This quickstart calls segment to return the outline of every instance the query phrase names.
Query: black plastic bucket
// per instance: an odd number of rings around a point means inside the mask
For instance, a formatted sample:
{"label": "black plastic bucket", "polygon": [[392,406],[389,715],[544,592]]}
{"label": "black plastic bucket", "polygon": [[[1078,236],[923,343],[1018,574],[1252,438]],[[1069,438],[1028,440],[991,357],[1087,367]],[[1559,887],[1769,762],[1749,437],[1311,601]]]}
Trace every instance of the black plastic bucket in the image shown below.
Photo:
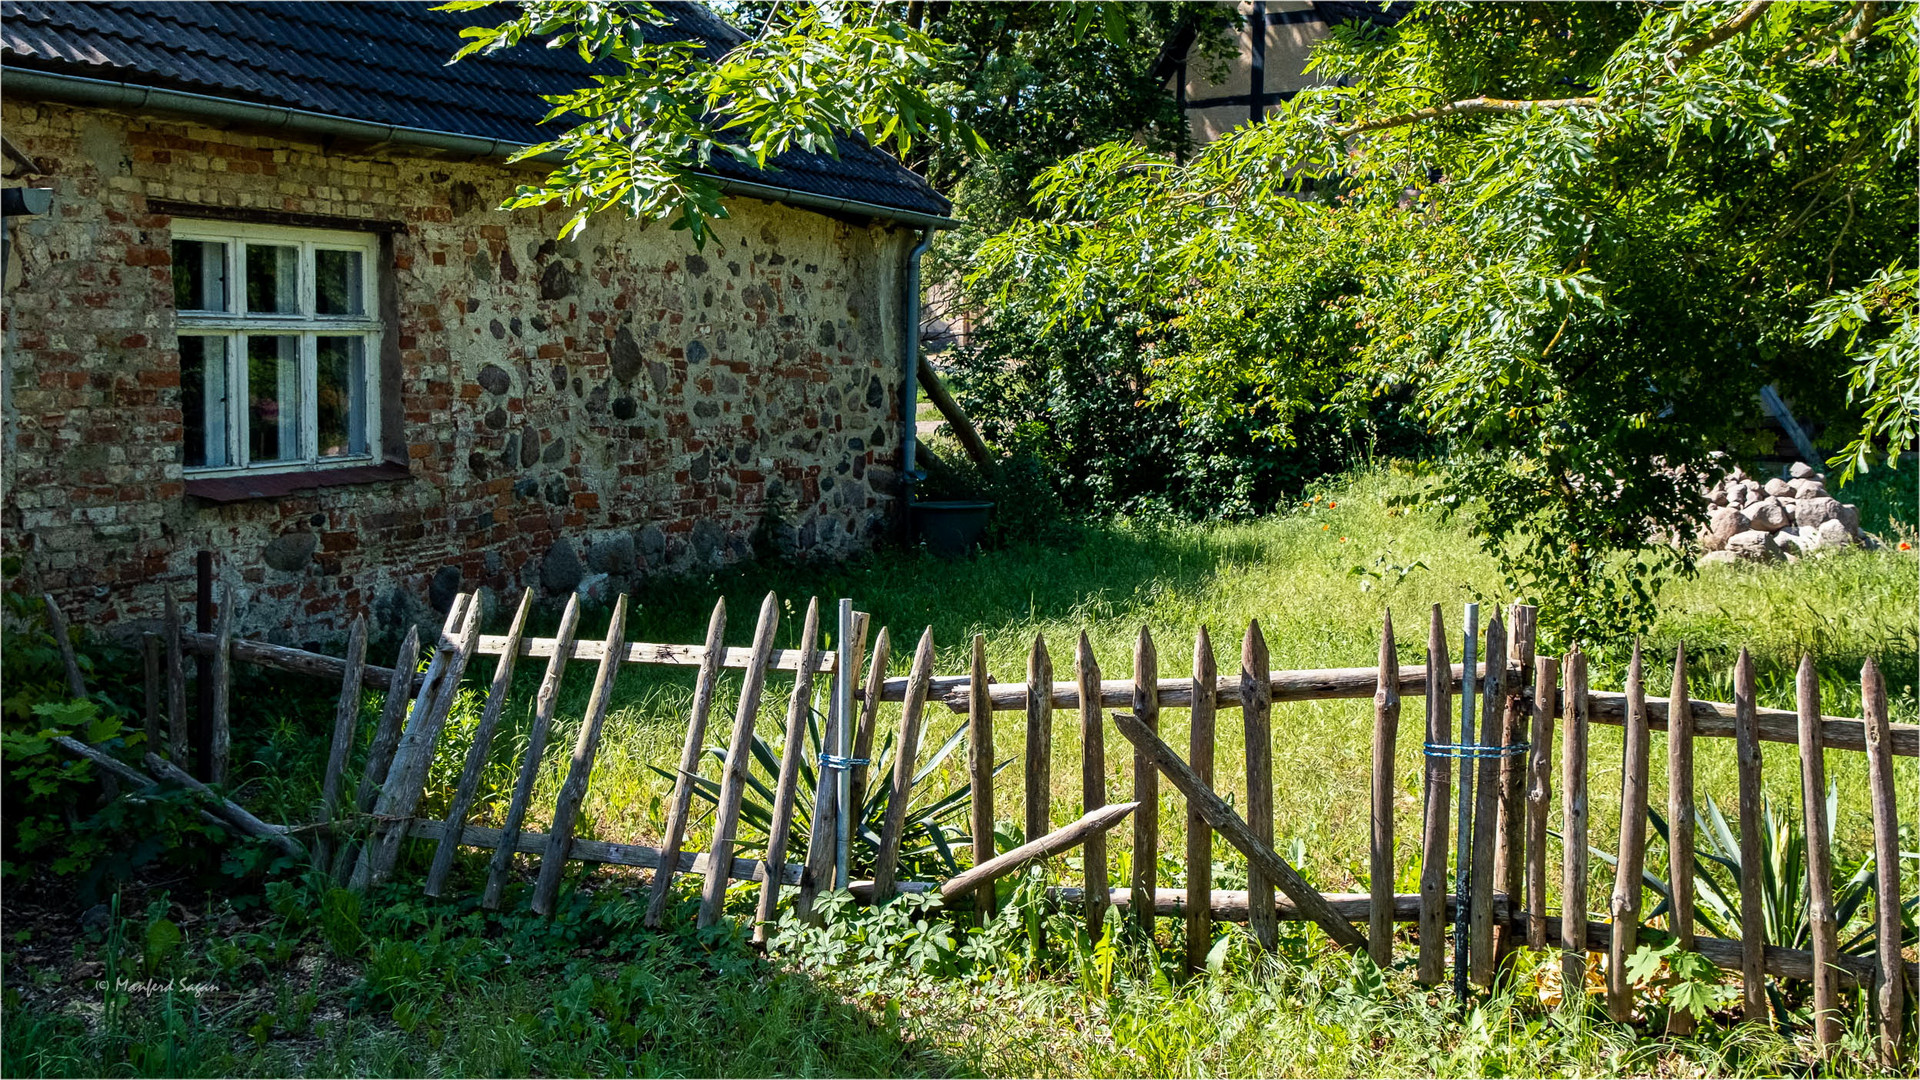
{"label": "black plastic bucket", "polygon": [[917,537],[923,541],[931,552],[943,558],[954,559],[963,557],[978,544],[986,528],[993,503],[989,501],[953,500],[917,502],[911,506]]}

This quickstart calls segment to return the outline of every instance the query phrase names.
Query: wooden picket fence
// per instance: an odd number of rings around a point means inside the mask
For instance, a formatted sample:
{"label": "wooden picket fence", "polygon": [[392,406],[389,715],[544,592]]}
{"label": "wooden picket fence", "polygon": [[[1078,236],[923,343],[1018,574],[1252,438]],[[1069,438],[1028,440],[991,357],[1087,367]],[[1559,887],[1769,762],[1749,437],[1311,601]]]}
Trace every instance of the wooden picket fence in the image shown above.
{"label": "wooden picket fence", "polygon": [[[786,885],[805,916],[822,889],[849,888],[864,902],[933,888],[983,916],[994,906],[993,881],[1035,859],[1081,847],[1083,884],[1051,890],[1060,903],[1079,906],[1096,937],[1110,905],[1150,933],[1158,916],[1183,919],[1189,968],[1203,968],[1215,919],[1246,922],[1257,945],[1274,948],[1279,920],[1314,921],[1340,946],[1389,962],[1397,923],[1415,924],[1418,979],[1433,985],[1447,980],[1448,925],[1454,925],[1454,976],[1487,988],[1513,946],[1560,947],[1567,994],[1583,992],[1591,952],[1604,952],[1607,1011],[1625,1020],[1636,1007],[1625,963],[1639,942],[1649,808],[1651,732],[1666,732],[1673,934],[1681,946],[1743,976],[1745,1015],[1764,1018],[1763,974],[1813,983],[1816,1039],[1824,1050],[1838,1038],[1837,993],[1846,987],[1872,990],[1880,1047],[1890,1063],[1898,1049],[1905,986],[1920,970],[1900,956],[1900,877],[1892,757],[1920,755],[1920,726],[1889,724],[1885,683],[1872,661],[1862,673],[1863,718],[1825,717],[1811,660],[1801,663],[1796,711],[1757,707],[1752,664],[1742,651],[1730,704],[1693,699],[1684,649],[1674,657],[1670,697],[1649,699],[1637,644],[1623,692],[1590,690],[1584,655],[1535,656],[1535,609],[1521,604],[1464,639],[1464,663],[1452,663],[1441,611],[1431,612],[1425,665],[1400,666],[1389,613],[1374,667],[1274,671],[1257,621],[1244,631],[1238,673],[1221,676],[1206,628],[1195,636],[1190,677],[1162,679],[1153,637],[1140,629],[1129,679],[1105,680],[1082,632],[1069,681],[1057,681],[1044,639],[1031,643],[1023,683],[991,683],[983,637],[974,637],[966,675],[935,675],[932,627],[920,634],[908,676],[887,677],[892,642],[883,627],[868,650],[869,617],[840,600],[833,650],[821,649],[819,601],[809,602],[798,649],[774,650],[779,603],[767,595],[749,648],[723,648],[727,608],[717,603],[701,646],[627,642],[624,594],[603,641],[577,641],[578,597],[569,600],[554,638],[526,637],[530,589],[504,635],[480,634],[480,605],[471,593],[455,597],[425,673],[414,677],[419,641],[410,630],[391,669],[367,664],[365,621],[355,619],[344,659],[234,638],[225,604],[218,635],[183,631],[170,613],[165,640],[148,646],[151,745],[184,749],[183,655],[211,653],[223,680],[232,660],[342,679],[320,822],[296,828],[261,823],[228,801],[215,814],[237,829],[283,842],[312,829],[317,861],[358,888],[390,877],[408,837],[436,843],[424,889],[440,896],[459,846],[493,851],[482,904],[497,907],[517,852],[541,856],[531,908],[550,913],[568,860],[654,869],[646,922],[661,924],[675,873],[701,875],[700,926],[717,922],[730,880],[762,882],[753,933],[763,942]],[[1278,703],[1372,697],[1374,706],[1369,892],[1322,895],[1276,852],[1271,769],[1271,714]],[[574,837],[620,664],[692,666],[699,670],[673,798],[660,847]],[[942,884],[895,878],[926,709],[936,702],[967,716],[974,868]],[[1765,946],[1759,895],[1761,741],[1799,745],[1813,949]],[[1693,928],[1694,752],[1700,737],[1733,739],[1738,767],[1742,904],[1739,939],[1700,937]],[[1877,957],[1840,955],[1833,907],[1823,748],[1866,753],[1877,868]],[[1607,919],[1588,919],[1588,743],[1591,724],[1623,727],[1619,854]],[[520,657],[546,659],[527,750],[501,827],[467,822]],[[756,719],[771,671],[794,672],[766,853],[739,859],[736,838]],[[1425,699],[1420,892],[1393,893],[1395,760],[1404,698]],[[450,709],[470,660],[498,656],[484,708],[444,819],[415,815]],[[522,828],[568,663],[597,662],[596,678],[547,833]],[[871,881],[849,882],[844,807],[865,806],[880,703],[902,702],[888,799]],[[744,671],[707,851],[684,851],[695,780],[721,669]],[[994,851],[994,715],[1024,713],[1023,847]],[[803,863],[785,862],[816,675],[831,680],[812,829]],[[1051,774],[1055,709],[1076,710],[1084,818],[1052,829]],[[1238,708],[1244,728],[1246,790],[1242,815],[1213,789],[1219,712]],[[1185,797],[1185,887],[1162,887],[1157,879],[1163,776]],[[363,686],[389,689],[356,791],[343,790]],[[1558,723],[1563,899],[1578,906],[1548,914],[1549,825]],[[1108,807],[1105,742],[1110,729],[1132,744],[1131,802]],[[1215,832],[1249,860],[1247,890],[1212,889]],[[1124,888],[1109,884],[1107,831],[1132,816],[1132,876]],[[1184,759],[1158,736],[1163,709],[1189,709],[1189,748]],[[1466,831],[1450,834],[1457,761]],[[1448,889],[1450,838],[1459,843],[1459,888]],[[154,754],[155,776],[198,783]],[[1467,725],[1454,742],[1455,694]],[[161,742],[161,697],[173,727]]]}

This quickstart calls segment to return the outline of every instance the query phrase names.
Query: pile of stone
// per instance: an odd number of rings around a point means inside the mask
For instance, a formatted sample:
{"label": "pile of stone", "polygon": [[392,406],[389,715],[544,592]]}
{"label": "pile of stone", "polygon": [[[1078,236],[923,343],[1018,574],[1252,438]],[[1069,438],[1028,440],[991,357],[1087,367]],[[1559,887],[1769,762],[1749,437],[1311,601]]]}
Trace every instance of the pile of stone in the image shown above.
{"label": "pile of stone", "polygon": [[1818,550],[1838,550],[1856,545],[1875,546],[1871,537],[1860,532],[1858,507],[1838,501],[1827,492],[1824,475],[1803,462],[1792,465],[1786,477],[1755,481],[1736,466],[1723,481],[1704,492],[1711,504],[1709,525],[1698,537],[1705,551],[1702,562],[1766,561],[1783,557],[1790,561]]}

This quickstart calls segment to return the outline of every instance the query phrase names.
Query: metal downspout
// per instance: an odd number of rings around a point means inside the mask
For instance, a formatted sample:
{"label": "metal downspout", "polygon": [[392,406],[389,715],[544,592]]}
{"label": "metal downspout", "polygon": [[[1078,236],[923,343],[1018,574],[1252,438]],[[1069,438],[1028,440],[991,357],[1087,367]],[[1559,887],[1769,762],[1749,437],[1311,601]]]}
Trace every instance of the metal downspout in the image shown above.
{"label": "metal downspout", "polygon": [[916,468],[918,371],[920,349],[921,281],[921,260],[933,242],[934,227],[924,228],[919,241],[908,255],[904,305],[903,338],[904,377],[903,381],[902,506],[901,520],[903,531],[911,528],[910,517],[914,485],[926,475]]}

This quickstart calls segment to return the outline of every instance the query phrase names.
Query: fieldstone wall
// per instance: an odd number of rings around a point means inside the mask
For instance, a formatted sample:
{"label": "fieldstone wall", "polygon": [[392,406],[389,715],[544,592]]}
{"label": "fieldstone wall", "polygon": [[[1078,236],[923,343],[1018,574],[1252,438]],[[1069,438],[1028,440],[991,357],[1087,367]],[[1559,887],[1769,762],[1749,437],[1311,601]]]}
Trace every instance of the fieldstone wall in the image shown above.
{"label": "fieldstone wall", "polygon": [[1709,522],[1697,538],[1703,549],[1702,562],[1767,561],[1778,558],[1790,560],[1821,550],[1840,550],[1860,545],[1877,546],[1871,536],[1860,531],[1858,508],[1831,497],[1825,485],[1826,476],[1802,461],[1790,466],[1786,476],[1759,481],[1737,468],[1703,493],[1709,504]]}
{"label": "fieldstone wall", "polygon": [[[526,175],[499,166],[336,147],[167,119],[8,99],[0,108],[6,134],[44,176],[10,168],[8,183],[54,188],[52,214],[8,221],[14,244],[5,295],[4,552],[21,560],[12,588],[52,591],[78,621],[126,626],[157,617],[166,587],[187,596],[196,549],[212,548],[243,601],[238,620],[246,633],[299,643],[340,630],[359,611],[390,632],[411,621],[435,621],[457,590],[477,589],[494,604],[531,585],[552,601],[577,590],[599,600],[644,574],[718,565],[749,557],[756,539],[797,556],[839,556],[866,548],[889,522],[898,492],[903,262],[912,234],[764,202],[737,200],[703,252],[678,231],[609,218],[571,242],[556,241],[561,212],[507,214],[494,209]],[[190,496],[184,483],[179,361],[172,309],[169,217],[152,200],[397,222],[388,244],[390,459],[407,463],[407,477],[220,504]]]}

